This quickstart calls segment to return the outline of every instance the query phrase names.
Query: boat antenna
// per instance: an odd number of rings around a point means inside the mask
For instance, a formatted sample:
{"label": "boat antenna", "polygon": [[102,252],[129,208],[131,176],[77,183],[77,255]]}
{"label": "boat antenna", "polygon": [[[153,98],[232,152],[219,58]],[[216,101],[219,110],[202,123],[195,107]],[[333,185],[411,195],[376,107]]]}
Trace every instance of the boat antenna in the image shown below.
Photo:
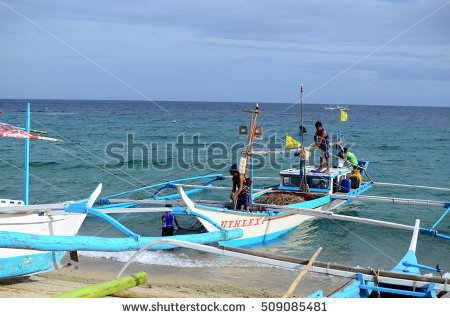
{"label": "boat antenna", "polygon": [[304,132],[305,130],[303,124],[303,106],[302,102],[303,88],[303,84],[301,84],[300,100],[301,104],[301,127],[300,125],[301,137],[300,141],[301,143],[300,164],[299,169],[300,173],[300,177],[299,190],[301,192],[309,193],[309,189],[307,184],[306,169],[306,162],[305,164],[306,156],[306,151],[304,145]]}
{"label": "boat antenna", "polygon": [[[28,137],[25,141],[25,146],[24,167],[24,204],[27,205],[29,204],[29,172],[30,150],[30,140]],[[27,133],[30,133],[30,114],[31,116],[30,108],[30,104],[28,101],[27,105],[26,116],[26,124],[25,128]]]}
{"label": "boat antenna", "polygon": [[[253,178],[253,162],[252,149],[254,138],[255,138],[256,128],[257,117],[259,113],[259,107],[258,103],[256,103],[255,110],[250,110],[244,109],[244,112],[247,112],[251,113],[251,117],[248,144],[246,154],[245,152],[246,167],[244,175],[247,179],[250,171],[250,178]],[[251,195],[253,195],[253,183],[252,181],[251,190]]]}

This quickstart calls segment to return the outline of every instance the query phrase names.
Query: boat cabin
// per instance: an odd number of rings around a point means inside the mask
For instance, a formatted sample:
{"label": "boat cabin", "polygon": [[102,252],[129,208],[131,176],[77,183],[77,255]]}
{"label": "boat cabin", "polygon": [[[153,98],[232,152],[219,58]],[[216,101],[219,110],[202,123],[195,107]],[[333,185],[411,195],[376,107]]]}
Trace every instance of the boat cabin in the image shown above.
{"label": "boat cabin", "polygon": [[[311,193],[324,194],[332,194],[340,191],[342,180],[347,178],[352,173],[352,169],[348,167],[344,168],[330,168],[330,172],[326,173],[316,170],[315,167],[307,166],[306,169],[307,183]],[[292,169],[281,170],[280,175],[280,183],[279,190],[298,190],[300,185],[300,173],[299,169]]]}

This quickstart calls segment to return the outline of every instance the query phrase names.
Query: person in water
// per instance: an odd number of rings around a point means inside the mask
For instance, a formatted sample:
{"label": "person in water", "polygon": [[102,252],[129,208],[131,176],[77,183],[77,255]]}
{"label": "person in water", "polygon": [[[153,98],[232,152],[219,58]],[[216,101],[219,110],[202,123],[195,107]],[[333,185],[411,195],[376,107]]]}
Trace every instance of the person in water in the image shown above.
{"label": "person in water", "polygon": [[[162,236],[173,236],[175,230],[173,225],[174,221],[178,228],[180,228],[175,216],[169,211],[164,212],[166,213],[162,216]],[[169,205],[166,205],[167,208],[171,208],[173,206]]]}
{"label": "person in water", "polygon": [[250,207],[252,204],[251,192],[250,188],[251,184],[249,184],[249,179],[246,179],[244,175],[240,173],[238,169],[236,164],[233,164],[230,169],[230,174],[234,177],[232,178],[233,182],[232,191],[230,198],[233,202],[236,202],[236,208],[241,210],[242,206],[248,211],[250,211]]}
{"label": "person in water", "polygon": [[345,158],[346,156],[345,161],[348,161],[353,167],[355,170],[358,166],[358,161],[355,155],[351,152],[349,152],[347,147],[345,147],[344,150]]}
{"label": "person in water", "polygon": [[330,151],[329,137],[327,132],[322,125],[322,123],[318,121],[315,125],[316,129],[316,134],[315,132],[314,139],[315,143],[314,147],[318,147],[321,151],[320,164],[320,166],[318,170],[322,170],[324,161],[325,159],[327,163],[327,169],[323,171],[325,172],[329,172],[330,170],[330,156],[329,149]]}

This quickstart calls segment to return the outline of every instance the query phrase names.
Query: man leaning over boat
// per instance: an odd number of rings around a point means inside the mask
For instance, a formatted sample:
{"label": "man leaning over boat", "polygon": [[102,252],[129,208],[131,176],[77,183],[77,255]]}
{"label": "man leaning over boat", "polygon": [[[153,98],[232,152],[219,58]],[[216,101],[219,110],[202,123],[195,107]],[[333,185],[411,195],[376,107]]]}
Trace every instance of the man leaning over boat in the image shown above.
{"label": "man leaning over boat", "polygon": [[[244,175],[240,173],[238,169],[236,164],[233,164],[230,169],[230,173],[232,176],[233,183],[231,196],[230,197],[231,201],[236,203],[236,209],[242,209],[242,205],[248,211],[250,211],[250,207],[252,204],[251,191],[250,187],[251,185],[249,179],[246,179]],[[237,188],[237,193],[236,191]]]}

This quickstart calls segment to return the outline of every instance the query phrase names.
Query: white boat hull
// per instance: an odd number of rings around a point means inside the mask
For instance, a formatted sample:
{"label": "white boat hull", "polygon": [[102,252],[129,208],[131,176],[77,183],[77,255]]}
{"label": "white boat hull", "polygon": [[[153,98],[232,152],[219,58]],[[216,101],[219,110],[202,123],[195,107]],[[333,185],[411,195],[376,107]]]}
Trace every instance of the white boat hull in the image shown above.
{"label": "white boat hull", "polygon": [[[76,235],[87,214],[60,215],[50,216],[40,216],[36,214],[20,216],[8,216],[0,214],[0,231],[15,232],[42,235],[56,235],[71,236]],[[16,249],[0,248],[0,259],[10,257],[26,255],[32,254],[45,253],[41,251],[37,251],[21,249]]]}
{"label": "white boat hull", "polygon": [[[7,232],[14,232],[41,235],[56,235],[71,236],[76,235],[86,216],[83,212],[82,214],[64,215],[53,215],[53,216],[34,214],[23,215],[17,214],[0,214],[0,231]],[[61,267],[60,261],[66,252],[42,251],[23,249],[0,248],[0,279],[30,275],[55,270]]]}
{"label": "white boat hull", "polygon": [[232,240],[218,242],[222,245],[233,246],[238,246],[254,244],[260,244],[273,239],[295,228],[300,224],[312,218],[314,216],[273,212],[256,213],[240,211],[209,207],[196,206],[192,200],[185,193],[180,185],[177,190],[181,198],[186,205],[188,211],[192,211],[208,232],[224,230],[229,230],[239,228],[243,230],[243,236]]}
{"label": "white boat hull", "polygon": [[[314,217],[311,216],[293,214],[275,213],[271,214],[265,213],[227,212],[210,210],[204,209],[200,209],[199,213],[211,220],[216,224],[227,230],[238,228],[243,229],[243,236],[235,240],[219,242],[219,244],[231,246],[238,246],[250,244],[259,244],[273,239],[293,229],[302,223]],[[205,218],[197,217],[208,232],[219,231],[218,228]]]}

